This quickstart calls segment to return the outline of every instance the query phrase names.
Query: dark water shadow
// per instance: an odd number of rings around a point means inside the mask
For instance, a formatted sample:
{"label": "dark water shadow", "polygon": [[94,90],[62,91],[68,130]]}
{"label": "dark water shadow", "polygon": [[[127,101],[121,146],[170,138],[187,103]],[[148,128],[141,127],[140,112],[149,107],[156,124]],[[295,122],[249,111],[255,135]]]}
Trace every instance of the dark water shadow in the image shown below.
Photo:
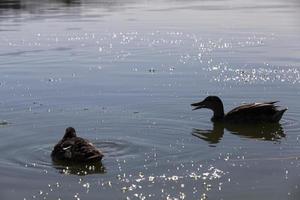
{"label": "dark water shadow", "polygon": [[44,1],[26,0],[1,0],[0,3],[0,11],[3,10],[27,10],[25,9],[31,10],[39,7],[38,5],[42,6],[45,5],[58,4],[62,4],[66,6],[76,6],[81,4],[81,0],[50,0]]}
{"label": "dark water shadow", "polygon": [[10,123],[5,120],[0,120],[0,128],[3,127],[4,127]]}
{"label": "dark water shadow", "polygon": [[15,10],[22,9],[24,8],[21,0],[1,0],[0,3],[0,11],[6,9],[8,10],[9,9]]}
{"label": "dark water shadow", "polygon": [[49,10],[60,10],[61,8],[74,7],[79,7],[86,6],[94,8],[103,8],[109,10],[107,11],[112,11],[119,10],[127,6],[138,2],[137,0],[83,0],[46,0],[42,1],[38,0],[1,0],[0,3],[0,13],[1,15],[1,11],[16,11],[23,12],[23,11],[31,13],[38,13],[43,12]]}
{"label": "dark water shadow", "polygon": [[283,129],[280,123],[273,123],[251,124],[230,124],[218,123],[214,123],[213,126],[213,130],[206,130],[195,128],[193,129],[192,134],[192,135],[201,139],[207,142],[212,146],[216,146],[222,139],[224,134],[224,130],[226,130],[232,134],[237,135],[241,137],[261,140],[270,141],[280,142],[281,139],[285,137],[285,134]]}
{"label": "dark water shadow", "polygon": [[59,173],[69,175],[67,174],[82,176],[94,174],[102,174],[106,173],[106,169],[102,163],[103,162],[97,162],[81,164],[75,163],[65,162],[59,161],[61,162],[52,161],[53,167],[58,170]]}

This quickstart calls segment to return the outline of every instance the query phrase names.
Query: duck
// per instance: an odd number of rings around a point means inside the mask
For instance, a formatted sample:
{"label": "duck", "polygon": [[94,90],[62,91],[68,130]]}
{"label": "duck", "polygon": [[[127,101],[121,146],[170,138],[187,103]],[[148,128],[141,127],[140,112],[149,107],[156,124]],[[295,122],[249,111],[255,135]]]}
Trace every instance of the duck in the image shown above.
{"label": "duck", "polygon": [[244,104],[233,109],[226,114],[224,114],[224,109],[222,100],[217,96],[207,96],[203,101],[191,104],[193,110],[197,110],[203,108],[209,109],[213,111],[213,116],[211,119],[212,122],[240,123],[266,123],[264,122],[270,123],[278,123],[287,109],[286,108],[279,110],[278,106],[274,105],[279,101],[275,101],[259,103]]}
{"label": "duck", "polygon": [[73,127],[70,127],[66,128],[65,133],[63,137],[54,147],[51,154],[52,160],[58,162],[62,162],[83,163],[96,162],[100,162],[104,156],[101,151],[96,148],[93,144],[86,139],[79,137],[77,137],[75,129]]}

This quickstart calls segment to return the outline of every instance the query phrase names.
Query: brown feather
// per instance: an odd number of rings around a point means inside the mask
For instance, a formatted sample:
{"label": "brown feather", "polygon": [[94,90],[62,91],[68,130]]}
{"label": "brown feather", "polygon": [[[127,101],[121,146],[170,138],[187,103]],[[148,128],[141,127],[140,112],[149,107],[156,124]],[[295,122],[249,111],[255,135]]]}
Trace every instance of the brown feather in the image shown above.
{"label": "brown feather", "polygon": [[91,143],[87,140],[79,137],[75,136],[67,138],[64,138],[58,142],[55,146],[51,154],[52,159],[55,161],[63,161],[80,162],[84,162],[99,161],[103,158],[103,154]]}

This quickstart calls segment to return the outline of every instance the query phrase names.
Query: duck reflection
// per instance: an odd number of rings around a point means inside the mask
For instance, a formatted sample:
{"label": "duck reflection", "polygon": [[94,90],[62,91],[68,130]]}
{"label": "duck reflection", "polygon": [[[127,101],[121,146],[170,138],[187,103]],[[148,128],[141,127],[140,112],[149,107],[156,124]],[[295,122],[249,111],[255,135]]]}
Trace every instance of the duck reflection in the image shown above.
{"label": "duck reflection", "polygon": [[192,135],[197,137],[203,140],[208,142],[212,146],[220,142],[224,134],[225,129],[232,134],[237,135],[241,137],[256,139],[270,141],[274,141],[279,142],[281,138],[285,137],[285,134],[283,129],[280,123],[275,123],[249,124],[245,125],[241,124],[230,124],[218,123],[214,123],[213,126],[213,130],[204,130],[195,128],[192,132]]}
{"label": "duck reflection", "polygon": [[66,174],[70,174],[74,175],[83,176],[93,174],[102,174],[106,173],[106,169],[103,165],[102,162],[90,163],[81,165],[76,163],[62,162],[53,162],[53,166],[60,172],[58,173]]}

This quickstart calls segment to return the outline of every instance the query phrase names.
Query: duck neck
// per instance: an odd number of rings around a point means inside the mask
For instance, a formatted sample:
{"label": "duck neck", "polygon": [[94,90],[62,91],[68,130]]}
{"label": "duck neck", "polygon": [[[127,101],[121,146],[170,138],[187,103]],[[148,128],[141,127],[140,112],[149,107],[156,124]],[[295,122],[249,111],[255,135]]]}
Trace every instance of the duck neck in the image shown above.
{"label": "duck neck", "polygon": [[65,140],[70,139],[74,137],[76,137],[76,133],[69,132],[65,134],[62,140]]}
{"label": "duck neck", "polygon": [[224,112],[223,103],[221,102],[219,103],[215,106],[213,110],[214,114],[212,118],[211,117],[211,121],[216,122],[223,121],[224,119]]}

